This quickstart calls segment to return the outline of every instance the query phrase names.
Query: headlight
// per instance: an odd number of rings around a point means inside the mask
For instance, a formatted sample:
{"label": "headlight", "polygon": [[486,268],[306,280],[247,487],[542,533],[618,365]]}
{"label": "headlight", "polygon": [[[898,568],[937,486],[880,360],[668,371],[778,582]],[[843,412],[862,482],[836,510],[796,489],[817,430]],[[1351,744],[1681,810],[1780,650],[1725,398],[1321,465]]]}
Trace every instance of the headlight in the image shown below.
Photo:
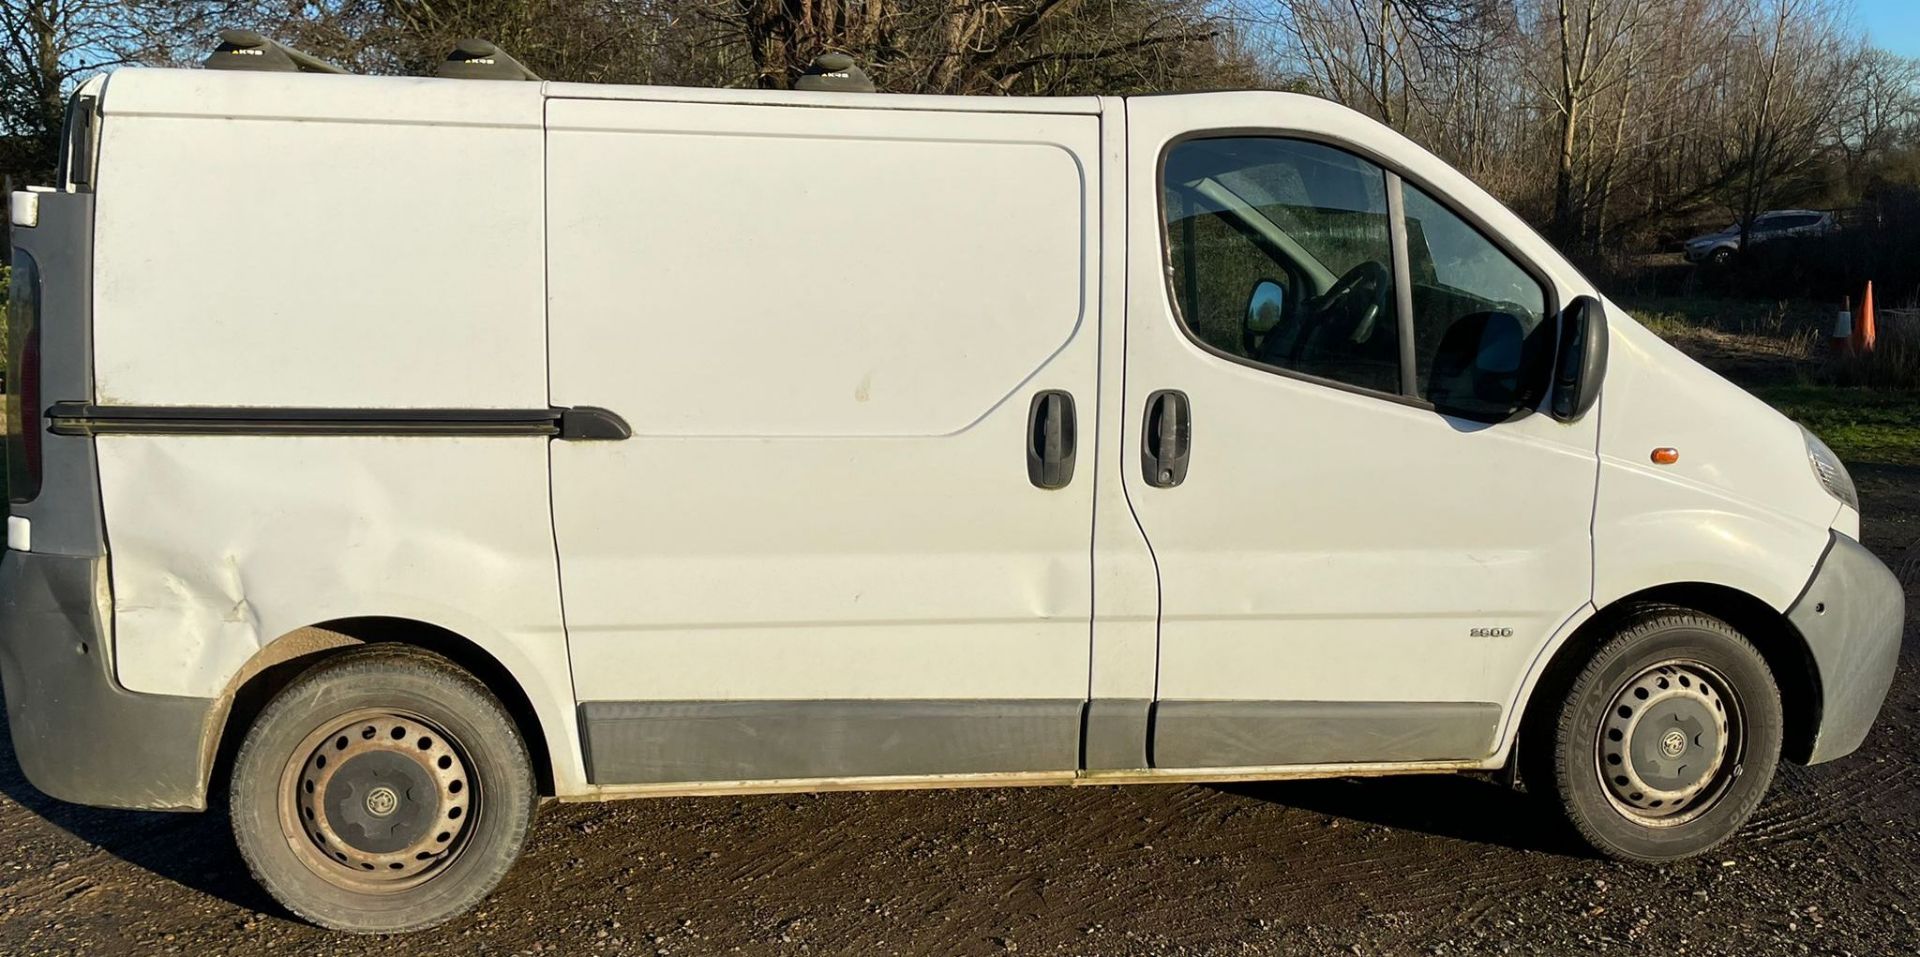
{"label": "headlight", "polygon": [[1820,483],[1832,496],[1857,511],[1859,507],[1858,493],[1850,474],[1832,450],[1814,434],[1802,427],[1803,434],[1811,467]]}

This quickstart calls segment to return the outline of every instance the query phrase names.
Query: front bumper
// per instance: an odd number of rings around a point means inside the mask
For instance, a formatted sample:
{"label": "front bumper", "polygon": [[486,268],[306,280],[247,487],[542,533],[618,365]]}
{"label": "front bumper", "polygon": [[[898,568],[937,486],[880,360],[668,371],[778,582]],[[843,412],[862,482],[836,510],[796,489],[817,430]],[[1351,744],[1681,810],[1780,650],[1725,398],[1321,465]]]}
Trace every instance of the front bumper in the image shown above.
{"label": "front bumper", "polygon": [[216,700],[135,693],[120,687],[112,677],[107,630],[110,609],[104,557],[67,556],[7,550],[0,558],[0,677],[15,756],[29,783],[55,799],[98,806],[158,810],[204,810],[211,762],[208,731],[217,714]]}
{"label": "front bumper", "polygon": [[1805,590],[1788,611],[1788,617],[1805,640],[1814,661],[1819,684],[1819,719],[1808,764],[1816,764],[1845,756],[1861,746],[1889,692],[1899,658],[1905,619],[1905,594],[1901,583],[1881,561],[1855,540],[1836,532]]}

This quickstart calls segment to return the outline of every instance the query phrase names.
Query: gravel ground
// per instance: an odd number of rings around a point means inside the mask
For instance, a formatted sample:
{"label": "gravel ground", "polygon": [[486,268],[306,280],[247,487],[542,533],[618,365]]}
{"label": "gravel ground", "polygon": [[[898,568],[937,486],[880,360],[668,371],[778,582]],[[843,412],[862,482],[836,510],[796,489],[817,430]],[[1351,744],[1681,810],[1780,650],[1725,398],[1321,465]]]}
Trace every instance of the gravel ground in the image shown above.
{"label": "gravel ground", "polygon": [[1475,777],[1429,777],[1233,786],[942,791],[691,799],[545,807],[528,856],[479,912],[418,936],[364,939],[329,934],[286,917],[250,882],[220,816],[112,812],[62,805],[32,790],[0,735],[0,953],[9,954],[645,954],[1597,954],[1920,954],[1920,774],[1920,469],[1856,468],[1868,509],[1867,543],[1904,573],[1910,592],[1903,667],[1876,731],[1857,755],[1820,768],[1787,767],[1752,824],[1731,843],[1700,860],[1656,868],[1620,865],[1590,857],[1526,797]]}

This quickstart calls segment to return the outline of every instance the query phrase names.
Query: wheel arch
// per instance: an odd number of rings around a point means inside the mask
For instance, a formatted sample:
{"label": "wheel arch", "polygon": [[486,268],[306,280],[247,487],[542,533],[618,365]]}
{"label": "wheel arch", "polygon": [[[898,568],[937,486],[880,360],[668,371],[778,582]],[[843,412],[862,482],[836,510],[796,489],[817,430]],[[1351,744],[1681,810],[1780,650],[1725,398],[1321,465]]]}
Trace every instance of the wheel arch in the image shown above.
{"label": "wheel arch", "polygon": [[1677,582],[1645,588],[1610,602],[1577,626],[1541,667],[1523,704],[1517,739],[1509,745],[1517,754],[1520,740],[1538,738],[1540,723],[1583,666],[1626,617],[1649,606],[1672,606],[1719,618],[1748,639],[1763,656],[1780,690],[1784,723],[1783,758],[1804,764],[1810,757],[1821,718],[1822,694],[1817,670],[1808,643],[1785,614],[1757,597],[1729,586],[1700,582]]}
{"label": "wheel arch", "polygon": [[293,630],[264,645],[229,682],[209,720],[209,732],[203,745],[211,753],[207,785],[210,796],[228,780],[239,745],[263,708],[280,691],[311,666],[346,649],[375,644],[398,644],[422,649],[444,656],[483,683],[509,713],[525,742],[541,795],[555,794],[555,768],[545,727],[520,679],[501,660],[478,643],[443,626],[407,618],[384,616],[368,616],[332,620]]}

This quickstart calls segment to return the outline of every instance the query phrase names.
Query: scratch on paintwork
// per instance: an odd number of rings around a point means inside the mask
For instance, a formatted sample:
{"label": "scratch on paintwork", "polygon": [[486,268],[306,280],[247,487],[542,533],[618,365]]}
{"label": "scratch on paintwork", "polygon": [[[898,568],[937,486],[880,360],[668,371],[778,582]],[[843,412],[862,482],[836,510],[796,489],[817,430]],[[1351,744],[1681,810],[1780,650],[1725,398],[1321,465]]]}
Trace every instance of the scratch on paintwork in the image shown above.
{"label": "scratch on paintwork", "polygon": [[872,385],[872,373],[868,372],[862,379],[854,391],[854,397],[857,402],[863,403],[868,401],[870,397]]}

